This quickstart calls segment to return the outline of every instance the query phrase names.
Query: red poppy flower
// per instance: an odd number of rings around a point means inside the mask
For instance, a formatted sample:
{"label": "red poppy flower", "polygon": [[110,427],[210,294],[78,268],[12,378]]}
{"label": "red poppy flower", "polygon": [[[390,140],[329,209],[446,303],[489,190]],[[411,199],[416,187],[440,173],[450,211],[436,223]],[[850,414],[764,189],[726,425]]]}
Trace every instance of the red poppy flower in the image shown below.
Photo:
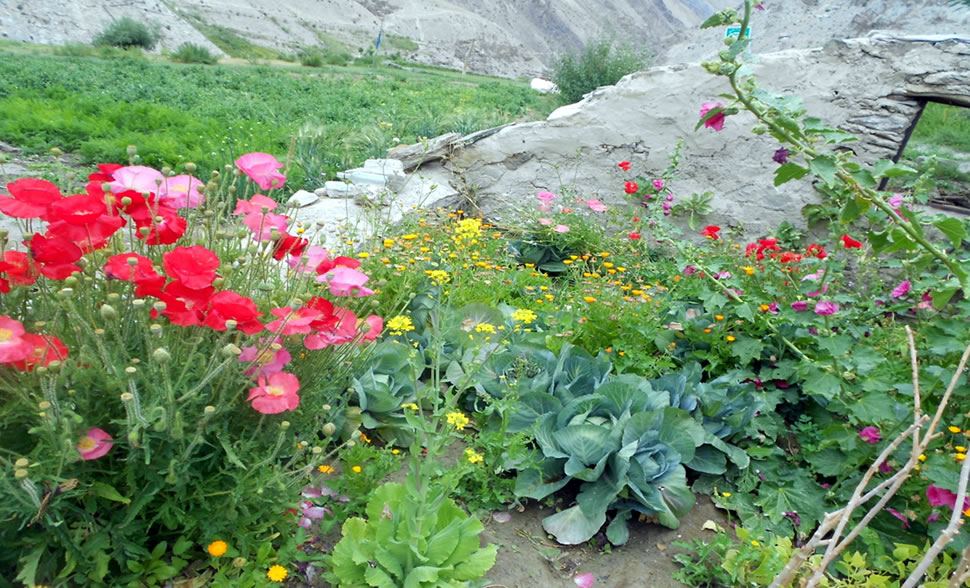
{"label": "red poppy flower", "polygon": [[46,218],[48,207],[63,198],[57,186],[48,181],[32,178],[24,178],[6,185],[11,196],[0,196],[0,211],[11,217],[20,218]]}
{"label": "red poppy flower", "polygon": [[[138,228],[137,237],[144,240],[148,245],[169,244],[175,243],[185,232],[187,228],[187,221],[178,215],[177,210],[163,205],[158,205],[154,218],[144,221],[135,221]],[[143,234],[142,228],[150,229]]]}
{"label": "red poppy flower", "polygon": [[110,182],[114,180],[113,173],[123,166],[119,164],[98,164],[99,172],[94,172],[88,176],[89,181],[97,182],[99,183]]}
{"label": "red poppy flower", "polygon": [[64,220],[60,220],[51,223],[48,227],[47,235],[62,237],[71,241],[78,245],[84,253],[104,248],[109,238],[127,223],[124,218],[103,214],[89,224],[72,224]]}
{"label": "red poppy flower", "polygon": [[62,361],[68,357],[68,348],[56,336],[26,333],[20,337],[31,347],[25,359],[14,363],[14,367],[20,371],[31,372],[37,367],[46,367],[53,361],[58,360]]}
{"label": "red poppy flower", "polygon": [[311,297],[309,301],[305,304],[306,308],[313,310],[319,313],[319,317],[310,324],[311,329],[317,331],[324,330],[322,331],[332,330],[338,322],[338,318],[334,314],[334,308],[331,302],[324,298],[318,297]]}
{"label": "red poppy flower", "polygon": [[186,288],[198,289],[210,286],[216,277],[216,270],[220,266],[220,261],[216,253],[200,245],[195,245],[190,247],[180,246],[163,255],[163,268],[170,277],[181,282]]}
{"label": "red poppy flower", "polygon": [[641,239],[641,234],[637,232],[629,232],[628,237],[632,240],[636,240]]}
{"label": "red poppy flower", "polygon": [[617,165],[620,169],[624,171],[625,172],[630,170],[631,164],[629,161],[623,161],[617,164]]}
{"label": "red poppy flower", "polygon": [[273,258],[282,261],[287,254],[298,258],[303,252],[305,248],[310,242],[306,239],[284,233],[277,239],[273,252]]}
{"label": "red poppy flower", "polygon": [[705,227],[699,234],[713,240],[718,240],[719,238],[718,232],[721,230],[721,227],[713,225],[710,225]]}
{"label": "red poppy flower", "polygon": [[73,264],[82,256],[81,249],[74,243],[62,237],[55,236],[49,237],[39,234],[34,234],[30,241],[23,241],[28,247],[32,258],[40,274],[55,280],[61,280],[65,279],[75,272],[80,272],[81,268]]}
{"label": "red poppy flower", "polygon": [[4,252],[3,256],[6,278],[14,285],[30,285],[35,283],[37,275],[36,266],[26,253],[19,251],[9,250]]}
{"label": "red poppy flower", "polygon": [[841,238],[841,240],[845,248],[849,249],[856,248],[862,248],[862,243],[855,240],[845,233]]}
{"label": "red poppy flower", "polygon": [[234,320],[237,324],[236,328],[240,331],[247,334],[254,334],[263,330],[265,326],[256,319],[263,314],[258,311],[255,303],[250,299],[230,290],[225,290],[217,293],[212,297],[210,306],[203,324],[217,331],[226,331],[226,320]]}
{"label": "red poppy flower", "polygon": [[132,252],[115,255],[109,258],[104,268],[105,274],[108,279],[115,279],[133,282],[136,286],[134,293],[136,297],[152,296],[160,298],[162,289],[167,279],[156,272],[151,259]]}
{"label": "red poppy flower", "polygon": [[629,181],[624,184],[624,189],[627,194],[633,194],[637,192],[639,188],[636,182]]}
{"label": "red poppy flower", "polygon": [[[167,305],[162,313],[174,324],[181,326],[190,326],[201,325],[205,317],[205,312],[214,293],[214,288],[191,289],[184,286],[181,282],[174,281],[167,284],[164,288],[156,297]],[[157,317],[158,312],[154,308],[150,313],[153,319]]]}
{"label": "red poppy flower", "polygon": [[342,256],[338,256],[337,258],[324,260],[317,266],[315,270],[318,275],[322,275],[339,266],[346,267],[350,269],[357,269],[362,263],[358,260],[353,258]]}

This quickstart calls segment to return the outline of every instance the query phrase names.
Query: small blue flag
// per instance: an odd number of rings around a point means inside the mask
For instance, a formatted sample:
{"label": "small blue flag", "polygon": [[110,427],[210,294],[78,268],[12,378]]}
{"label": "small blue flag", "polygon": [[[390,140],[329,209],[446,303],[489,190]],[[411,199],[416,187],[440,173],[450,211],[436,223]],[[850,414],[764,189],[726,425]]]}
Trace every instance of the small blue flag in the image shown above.
{"label": "small blue flag", "polygon": [[382,31],[380,31],[376,41],[376,48],[379,49],[381,44],[382,36]]}

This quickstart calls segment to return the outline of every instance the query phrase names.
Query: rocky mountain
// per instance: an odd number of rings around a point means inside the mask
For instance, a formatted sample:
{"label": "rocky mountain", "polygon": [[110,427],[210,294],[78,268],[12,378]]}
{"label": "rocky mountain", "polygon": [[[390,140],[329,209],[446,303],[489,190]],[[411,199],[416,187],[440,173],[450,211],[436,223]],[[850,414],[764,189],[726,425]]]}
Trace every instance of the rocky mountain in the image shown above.
{"label": "rocky mountain", "polygon": [[372,47],[382,25],[384,33],[383,53],[389,55],[397,52],[419,62],[505,76],[545,74],[557,53],[582,47],[591,38],[608,33],[639,46],[660,49],[662,39],[694,27],[714,11],[735,4],[737,0],[128,0],[0,0],[0,38],[50,44],[89,41],[115,19],[127,16],[158,26],[162,34],[161,47],[171,49],[189,41],[217,50],[205,37],[212,35],[213,27],[222,27],[258,45],[289,52],[312,46],[346,47],[354,54]]}

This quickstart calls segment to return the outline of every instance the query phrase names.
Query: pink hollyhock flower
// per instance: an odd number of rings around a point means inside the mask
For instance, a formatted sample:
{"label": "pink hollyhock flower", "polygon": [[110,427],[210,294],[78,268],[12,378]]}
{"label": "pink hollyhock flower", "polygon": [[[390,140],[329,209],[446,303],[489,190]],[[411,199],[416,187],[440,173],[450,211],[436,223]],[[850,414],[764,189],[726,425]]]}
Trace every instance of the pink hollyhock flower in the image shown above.
{"label": "pink hollyhock flower", "polygon": [[[244,347],[238,358],[240,362],[245,363],[253,362],[255,364],[244,371],[247,376],[267,377],[275,373],[281,372],[286,365],[292,360],[291,354],[283,347],[275,351],[268,347],[265,339],[260,339],[258,345]],[[282,344],[282,339],[277,337],[275,343]]]}
{"label": "pink hollyhock flower", "polygon": [[609,209],[597,199],[590,199],[585,202],[586,206],[595,212],[604,212]]}
{"label": "pink hollyhock flower", "polygon": [[827,301],[818,301],[815,306],[815,314],[822,316],[827,316],[832,315],[839,311],[840,307],[838,303]]}
{"label": "pink hollyhock flower", "polygon": [[684,276],[690,276],[695,274],[697,270],[696,266],[689,265],[684,268],[683,273]]}
{"label": "pink hollyhock flower", "polygon": [[551,192],[545,191],[540,191],[536,196],[536,198],[543,202],[547,203],[551,203],[557,196]]}
{"label": "pink hollyhock flower", "polygon": [[34,348],[24,337],[26,332],[21,323],[7,316],[0,316],[0,364],[11,363],[24,360],[30,355]]}
{"label": "pink hollyhock flower", "polygon": [[253,181],[263,190],[283,187],[287,177],[278,171],[283,165],[272,155],[260,152],[254,152],[242,156],[235,161],[235,165],[248,177]]}
{"label": "pink hollyhock flower", "polygon": [[80,452],[82,460],[93,460],[104,456],[112,449],[112,437],[102,429],[98,428],[90,428],[80,440],[75,448]]}
{"label": "pink hollyhock flower", "polygon": [[820,280],[824,275],[825,271],[824,269],[820,269],[815,272],[807,274],[800,281],[816,281]]}
{"label": "pink hollyhock flower", "polygon": [[655,190],[659,191],[663,189],[665,185],[665,184],[664,180],[660,179],[655,179],[657,180],[653,180],[652,184]]}
{"label": "pink hollyhock flower", "polygon": [[909,292],[911,288],[911,284],[909,280],[904,280],[895,287],[891,292],[890,296],[894,298],[900,298],[904,296]]}
{"label": "pink hollyhock flower", "polygon": [[792,309],[798,312],[802,312],[807,310],[808,306],[808,301],[797,301],[790,304]]}
{"label": "pink hollyhock flower", "polygon": [[901,513],[894,509],[890,507],[886,507],[886,510],[893,516],[899,519],[903,522],[903,528],[907,530],[910,526],[909,520]]}
{"label": "pink hollyhock flower", "polygon": [[295,375],[284,372],[276,372],[267,378],[259,377],[257,387],[251,388],[247,401],[251,401],[254,409],[263,414],[277,414],[285,411],[297,409],[300,399],[297,393],[300,388],[299,380]]}
{"label": "pink hollyhock flower", "polygon": [[879,464],[879,471],[884,474],[888,474],[893,472],[893,468],[886,462],[884,461]]}
{"label": "pink hollyhock flower", "polygon": [[[723,130],[725,119],[725,115],[723,112],[719,112],[705,121],[703,126],[719,131]],[[700,118],[704,118],[710,111],[716,108],[723,108],[723,104],[719,102],[715,103],[703,103],[700,112]]]}
{"label": "pink hollyhock flower", "polygon": [[200,180],[192,176],[183,174],[165,179],[160,187],[157,202],[175,208],[193,208],[198,206],[204,201],[204,195],[200,190],[204,185]]}
{"label": "pink hollyhock flower", "polygon": [[591,573],[577,574],[573,579],[575,584],[581,588],[589,588],[593,585],[595,581],[595,576]]}
{"label": "pink hollyhock flower", "polygon": [[932,296],[930,295],[929,291],[928,291],[921,295],[921,301],[917,305],[917,309],[927,309],[931,308],[933,300]]}
{"label": "pink hollyhock flower", "polygon": [[904,199],[903,194],[897,193],[887,199],[887,201],[897,214],[902,214],[901,209]]}
{"label": "pink hollyhock flower", "polygon": [[718,279],[728,279],[732,277],[731,273],[727,271],[722,271],[715,274],[715,278]]}
{"label": "pink hollyhock flower", "polygon": [[566,233],[570,231],[570,228],[565,225],[559,224],[552,228],[553,232],[562,233]]}
{"label": "pink hollyhock flower", "polygon": [[779,313],[778,306],[778,302],[774,301],[769,304],[767,309],[766,312],[777,315]]}
{"label": "pink hollyhock flower", "polygon": [[[955,508],[957,496],[956,494],[946,489],[932,485],[929,485],[926,491],[926,495],[930,505],[934,507],[939,506],[944,506],[952,510]],[[965,497],[963,507],[963,511],[970,509],[970,497]],[[928,523],[933,521],[928,519]]]}
{"label": "pink hollyhock flower", "polygon": [[343,266],[337,266],[316,278],[317,282],[327,282],[329,286],[331,294],[335,296],[346,296],[363,297],[372,295],[373,291],[362,286],[369,281],[369,277],[365,274],[356,270]]}
{"label": "pink hollyhock flower", "polygon": [[868,444],[876,444],[882,440],[881,434],[878,428],[874,426],[867,426],[859,431],[859,437]]}
{"label": "pink hollyhock flower", "polygon": [[806,295],[807,296],[815,298],[820,296],[828,291],[828,284],[823,284],[821,288],[815,291],[807,292]]}
{"label": "pink hollyhock flower", "polygon": [[116,169],[112,175],[114,179],[109,185],[109,189],[112,193],[117,194],[129,190],[134,190],[140,194],[145,193],[157,194],[160,190],[160,185],[164,183],[165,178],[159,171],[147,166],[127,166]]}
{"label": "pink hollyhock flower", "polygon": [[543,217],[544,218],[539,218],[538,221],[541,225],[548,226],[552,225],[553,224],[553,220],[552,219]]}

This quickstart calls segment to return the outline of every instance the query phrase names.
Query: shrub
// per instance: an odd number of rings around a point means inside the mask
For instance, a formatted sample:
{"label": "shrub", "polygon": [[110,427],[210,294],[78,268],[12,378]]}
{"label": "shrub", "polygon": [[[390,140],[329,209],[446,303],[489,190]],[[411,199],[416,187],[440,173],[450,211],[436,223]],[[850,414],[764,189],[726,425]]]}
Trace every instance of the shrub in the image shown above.
{"label": "shrub", "polygon": [[154,48],[160,38],[160,34],[155,28],[151,28],[145,24],[128,17],[123,17],[110,25],[94,39],[93,44],[97,46],[111,46],[124,48],[135,47],[140,47],[146,50],[150,50]]}
{"label": "shrub", "polygon": [[644,50],[638,50],[627,43],[617,45],[613,39],[608,36],[589,42],[581,54],[566,53],[560,56],[555,64],[552,78],[559,88],[561,100],[565,103],[577,102],[582,99],[583,95],[601,86],[615,84],[625,75],[645,68],[649,62],[648,53]]}
{"label": "shrub", "polygon": [[299,53],[298,57],[301,64],[308,67],[321,67],[324,63],[324,57],[320,52],[313,50],[303,50]]}
{"label": "shrub", "polygon": [[216,64],[218,60],[217,56],[213,55],[206,47],[192,43],[183,43],[178,48],[171,56],[173,60],[184,63]]}

